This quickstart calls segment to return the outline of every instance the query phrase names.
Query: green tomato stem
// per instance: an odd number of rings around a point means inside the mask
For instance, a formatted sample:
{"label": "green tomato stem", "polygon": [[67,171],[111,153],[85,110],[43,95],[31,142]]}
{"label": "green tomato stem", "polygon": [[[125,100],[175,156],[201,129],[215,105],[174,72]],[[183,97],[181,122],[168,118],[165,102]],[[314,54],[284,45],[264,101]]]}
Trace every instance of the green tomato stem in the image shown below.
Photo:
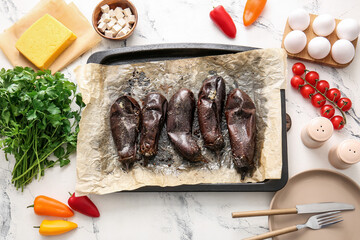
{"label": "green tomato stem", "polygon": [[[315,86],[311,84],[304,78],[303,79],[306,83],[314,88],[316,92],[320,94],[329,102],[336,108],[339,110],[343,118],[344,124],[345,126],[346,122],[346,117],[344,111],[343,112],[342,108],[338,107],[336,103],[332,100],[331,100],[324,94],[317,89],[316,86]],[[318,79],[317,78],[316,83],[320,80]],[[305,72],[307,71],[306,69]]]}

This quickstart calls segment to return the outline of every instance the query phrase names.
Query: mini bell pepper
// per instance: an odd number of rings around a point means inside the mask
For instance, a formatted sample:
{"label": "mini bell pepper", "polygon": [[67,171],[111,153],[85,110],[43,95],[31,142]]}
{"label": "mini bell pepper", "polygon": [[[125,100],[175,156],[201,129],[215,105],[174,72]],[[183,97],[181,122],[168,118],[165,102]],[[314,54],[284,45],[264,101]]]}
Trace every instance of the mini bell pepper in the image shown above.
{"label": "mini bell pepper", "polygon": [[268,0],[247,0],[244,11],[243,16],[243,21],[245,26],[249,26],[250,25],[259,17],[264,8],[267,1]]}
{"label": "mini bell pepper", "polygon": [[76,197],[74,192],[68,200],[68,204],[72,209],[81,213],[88,216],[93,217],[98,217],[101,215],[100,214],[97,207],[96,206],[87,196],[84,196]]}
{"label": "mini bell pepper", "polygon": [[225,10],[223,6],[220,5],[216,7],[210,12],[210,17],[213,21],[227,36],[231,38],[235,38],[236,34],[236,27],[231,17],[227,11]]}
{"label": "mini bell pepper", "polygon": [[33,227],[35,228],[39,228],[39,233],[42,235],[47,235],[45,236],[52,235],[57,235],[65,233],[74,229],[78,227],[79,226],[75,223],[69,221],[61,220],[43,220],[40,226],[41,227]]}
{"label": "mini bell pepper", "polygon": [[34,207],[34,212],[38,215],[54,216],[59,217],[66,217],[64,218],[70,217],[74,215],[73,211],[66,205],[62,203],[61,202],[49,197],[41,195],[40,195],[35,198],[34,203],[33,205],[28,206],[28,208],[30,207]]}

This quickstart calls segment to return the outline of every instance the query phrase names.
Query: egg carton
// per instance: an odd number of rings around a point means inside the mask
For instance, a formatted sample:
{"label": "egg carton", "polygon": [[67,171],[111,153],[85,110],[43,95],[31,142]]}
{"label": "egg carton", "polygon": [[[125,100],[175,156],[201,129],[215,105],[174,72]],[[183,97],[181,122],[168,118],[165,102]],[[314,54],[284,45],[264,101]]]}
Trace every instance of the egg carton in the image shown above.
{"label": "egg carton", "polygon": [[[308,53],[307,47],[308,43],[314,38],[319,36],[314,33],[312,26],[314,20],[318,15],[313,14],[309,14],[310,16],[310,23],[308,28],[303,31],[305,34],[307,38],[307,43],[305,48],[300,52],[296,54],[293,54],[287,51],[288,56],[291,58],[299,59],[307,61],[321,64],[329,66],[338,68],[342,68],[348,66],[353,60],[345,64],[340,64],[334,61],[330,52],[325,58],[321,59],[315,59],[311,57]],[[288,21],[287,19],[286,25],[284,31],[282,42],[282,48],[286,50],[284,46],[284,42],[286,35],[292,31],[293,31],[290,26]],[[336,33],[336,29],[331,34],[326,37],[329,41],[331,45],[331,46],[339,39]],[[356,52],[356,47],[358,38],[354,39],[356,40],[351,41],[355,49],[355,54]],[[341,20],[337,19],[335,19],[336,23],[336,25],[335,29]]]}

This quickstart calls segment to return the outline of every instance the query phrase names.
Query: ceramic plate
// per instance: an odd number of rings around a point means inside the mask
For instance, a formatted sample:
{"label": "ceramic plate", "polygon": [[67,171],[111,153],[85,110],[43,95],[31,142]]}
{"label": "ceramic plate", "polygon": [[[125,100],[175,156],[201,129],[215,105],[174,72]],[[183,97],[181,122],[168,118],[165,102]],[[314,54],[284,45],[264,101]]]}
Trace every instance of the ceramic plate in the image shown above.
{"label": "ceramic plate", "polygon": [[[304,229],[298,231],[273,238],[273,240],[287,240],[291,239],[302,240],[320,240],[324,239],[329,240],[358,240],[360,235],[360,187],[352,180],[343,174],[328,170],[311,170],[299,174],[291,178],[286,186],[275,194],[270,205],[270,209],[287,208],[292,208],[299,204],[303,204],[319,202],[342,202],[352,204],[356,207],[354,211],[344,211],[342,214],[344,221],[326,228],[318,230]],[[294,214],[289,215],[269,216],[269,230],[275,230],[294,225],[305,223],[312,214],[304,214],[300,215]]]}

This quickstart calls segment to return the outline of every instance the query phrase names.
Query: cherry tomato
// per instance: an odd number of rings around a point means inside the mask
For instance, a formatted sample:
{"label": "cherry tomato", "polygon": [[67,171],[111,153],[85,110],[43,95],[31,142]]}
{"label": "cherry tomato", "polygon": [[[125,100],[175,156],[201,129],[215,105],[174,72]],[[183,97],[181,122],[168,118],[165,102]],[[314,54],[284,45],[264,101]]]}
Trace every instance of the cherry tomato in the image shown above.
{"label": "cherry tomato", "polygon": [[296,75],[293,78],[292,76],[291,82],[291,86],[295,88],[296,89],[298,89],[300,85],[304,85],[304,81],[305,82],[301,77],[302,76]]}
{"label": "cherry tomato", "polygon": [[316,89],[320,92],[324,94],[325,94],[326,91],[329,90],[330,86],[328,82],[324,80],[321,80],[317,82]]}
{"label": "cherry tomato", "polygon": [[332,119],[331,117],[331,121],[334,127],[334,129],[339,130],[343,128],[345,124],[344,121],[343,117],[341,116],[336,115],[336,117],[335,115]]}
{"label": "cherry tomato", "polygon": [[331,105],[323,105],[325,106],[321,107],[320,111],[321,115],[322,116],[330,119],[334,115],[335,111],[334,107]]}
{"label": "cherry tomato", "polygon": [[315,93],[315,89],[311,86],[307,84],[305,85],[304,86],[300,88],[300,92],[303,97],[306,98],[311,98],[311,96]]}
{"label": "cherry tomato", "polygon": [[299,62],[295,63],[292,67],[292,70],[295,75],[301,75],[305,72],[306,68],[304,64]]}
{"label": "cherry tomato", "polygon": [[317,81],[319,80],[319,75],[318,73],[314,71],[312,71],[308,72],[305,76],[305,80],[310,84],[313,86],[315,86]]}
{"label": "cherry tomato", "polygon": [[352,104],[351,100],[348,98],[340,98],[337,102],[338,107],[342,109],[343,111],[347,111],[351,108]]}
{"label": "cherry tomato", "polygon": [[323,106],[323,104],[324,106],[326,102],[326,98],[319,93],[317,93],[311,97],[311,102],[313,106],[319,108]]}
{"label": "cherry tomato", "polygon": [[338,89],[334,88],[330,89],[329,89],[326,94],[326,97],[332,101],[336,102],[340,99],[341,95],[340,91]]}

